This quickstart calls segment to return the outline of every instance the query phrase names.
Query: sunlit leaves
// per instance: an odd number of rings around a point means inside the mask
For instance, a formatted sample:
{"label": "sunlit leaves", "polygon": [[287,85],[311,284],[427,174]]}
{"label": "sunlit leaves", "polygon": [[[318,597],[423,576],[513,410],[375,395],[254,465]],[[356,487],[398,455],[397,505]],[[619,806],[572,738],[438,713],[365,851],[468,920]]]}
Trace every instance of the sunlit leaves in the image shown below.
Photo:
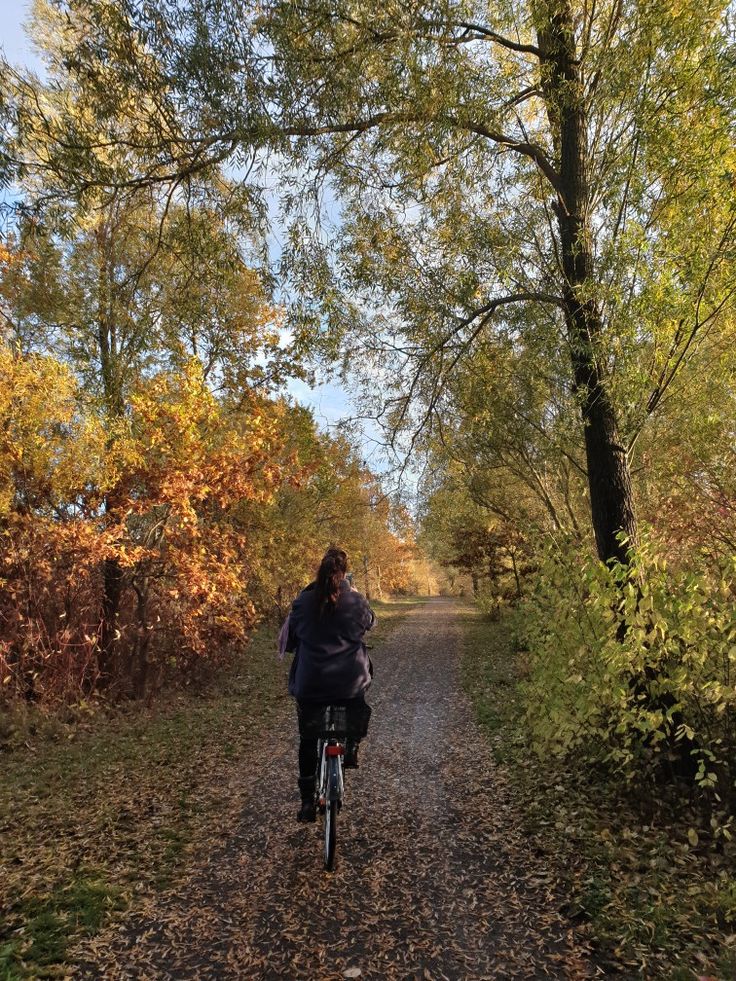
{"label": "sunlit leaves", "polygon": [[[0,465],[3,517],[4,558],[3,645],[22,642],[23,657],[5,666],[20,687],[30,671],[42,688],[95,680],[99,616],[100,562],[114,560],[122,571],[124,586],[119,627],[124,651],[154,631],[159,638],[152,655],[159,659],[177,636],[187,655],[216,655],[222,644],[245,638],[256,614],[247,589],[255,547],[247,535],[235,532],[230,511],[243,500],[268,502],[281,480],[290,478],[277,462],[284,437],[280,416],[254,396],[234,414],[217,401],[204,382],[201,366],[192,361],[183,372],[162,374],[138,381],[127,416],[104,419],[85,398],[68,369],[46,356],[17,357],[3,348]],[[118,664],[115,671],[125,677],[124,665]]]}
{"label": "sunlit leaves", "polygon": [[617,775],[638,784],[674,775],[698,785],[715,809],[730,809],[732,797],[736,707],[731,650],[736,632],[732,600],[736,583],[733,560],[723,561],[718,579],[708,567],[676,573],[657,557],[651,544],[642,545],[631,566],[606,569],[557,542],[541,569],[536,587],[524,608],[524,632],[530,655],[530,678],[526,686],[527,712],[533,740],[541,751],[584,754],[588,760],[606,764]]}

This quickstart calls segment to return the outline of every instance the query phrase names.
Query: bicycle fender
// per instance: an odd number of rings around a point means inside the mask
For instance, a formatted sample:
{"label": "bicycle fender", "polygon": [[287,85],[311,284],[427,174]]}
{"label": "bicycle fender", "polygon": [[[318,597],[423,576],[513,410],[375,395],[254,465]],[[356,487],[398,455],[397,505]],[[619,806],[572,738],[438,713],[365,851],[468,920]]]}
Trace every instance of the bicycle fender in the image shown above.
{"label": "bicycle fender", "polygon": [[340,764],[338,758],[332,756],[329,760],[329,768],[327,786],[328,795],[327,799],[331,801],[339,801],[341,798]]}

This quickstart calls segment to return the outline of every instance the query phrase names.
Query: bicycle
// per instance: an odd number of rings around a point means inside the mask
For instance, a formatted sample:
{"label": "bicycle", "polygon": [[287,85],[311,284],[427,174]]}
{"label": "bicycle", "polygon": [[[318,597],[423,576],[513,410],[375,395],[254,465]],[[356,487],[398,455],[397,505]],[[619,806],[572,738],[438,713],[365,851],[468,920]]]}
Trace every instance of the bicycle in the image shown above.
{"label": "bicycle", "polygon": [[317,800],[320,813],[324,815],[324,866],[327,871],[333,871],[335,866],[337,831],[337,816],[342,806],[344,791],[344,759],[347,724],[345,706],[331,705],[325,708],[318,745]]}

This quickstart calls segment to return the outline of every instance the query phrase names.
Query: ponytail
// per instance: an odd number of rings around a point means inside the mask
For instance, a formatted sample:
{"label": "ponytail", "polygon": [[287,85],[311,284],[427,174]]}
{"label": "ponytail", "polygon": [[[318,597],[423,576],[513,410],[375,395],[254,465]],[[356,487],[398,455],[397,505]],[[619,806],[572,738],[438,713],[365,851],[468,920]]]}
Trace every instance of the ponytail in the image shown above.
{"label": "ponytail", "polygon": [[333,612],[336,606],[339,593],[340,583],[347,570],[347,554],[341,549],[330,547],[321,562],[316,579],[317,603],[318,616],[322,616],[325,611]]}

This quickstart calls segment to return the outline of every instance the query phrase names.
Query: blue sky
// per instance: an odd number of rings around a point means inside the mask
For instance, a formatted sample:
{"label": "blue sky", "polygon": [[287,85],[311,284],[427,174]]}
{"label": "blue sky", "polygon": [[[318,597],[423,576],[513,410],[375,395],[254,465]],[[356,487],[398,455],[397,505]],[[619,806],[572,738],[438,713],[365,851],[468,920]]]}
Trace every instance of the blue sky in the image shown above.
{"label": "blue sky", "polygon": [[9,60],[15,63],[38,66],[38,59],[23,31],[23,23],[28,16],[30,5],[30,0],[0,0],[0,42]]}
{"label": "blue sky", "polygon": [[[7,57],[12,63],[40,69],[40,61],[24,32],[23,25],[29,15],[31,0],[0,0],[0,43]],[[316,419],[323,428],[332,428],[339,425],[340,420],[349,417],[352,411],[348,395],[341,386],[333,384],[321,384],[312,389],[302,382],[294,382],[289,385],[289,391],[299,402],[312,408]],[[364,450],[366,458],[376,467],[379,463],[375,454],[375,442],[366,438]]]}

